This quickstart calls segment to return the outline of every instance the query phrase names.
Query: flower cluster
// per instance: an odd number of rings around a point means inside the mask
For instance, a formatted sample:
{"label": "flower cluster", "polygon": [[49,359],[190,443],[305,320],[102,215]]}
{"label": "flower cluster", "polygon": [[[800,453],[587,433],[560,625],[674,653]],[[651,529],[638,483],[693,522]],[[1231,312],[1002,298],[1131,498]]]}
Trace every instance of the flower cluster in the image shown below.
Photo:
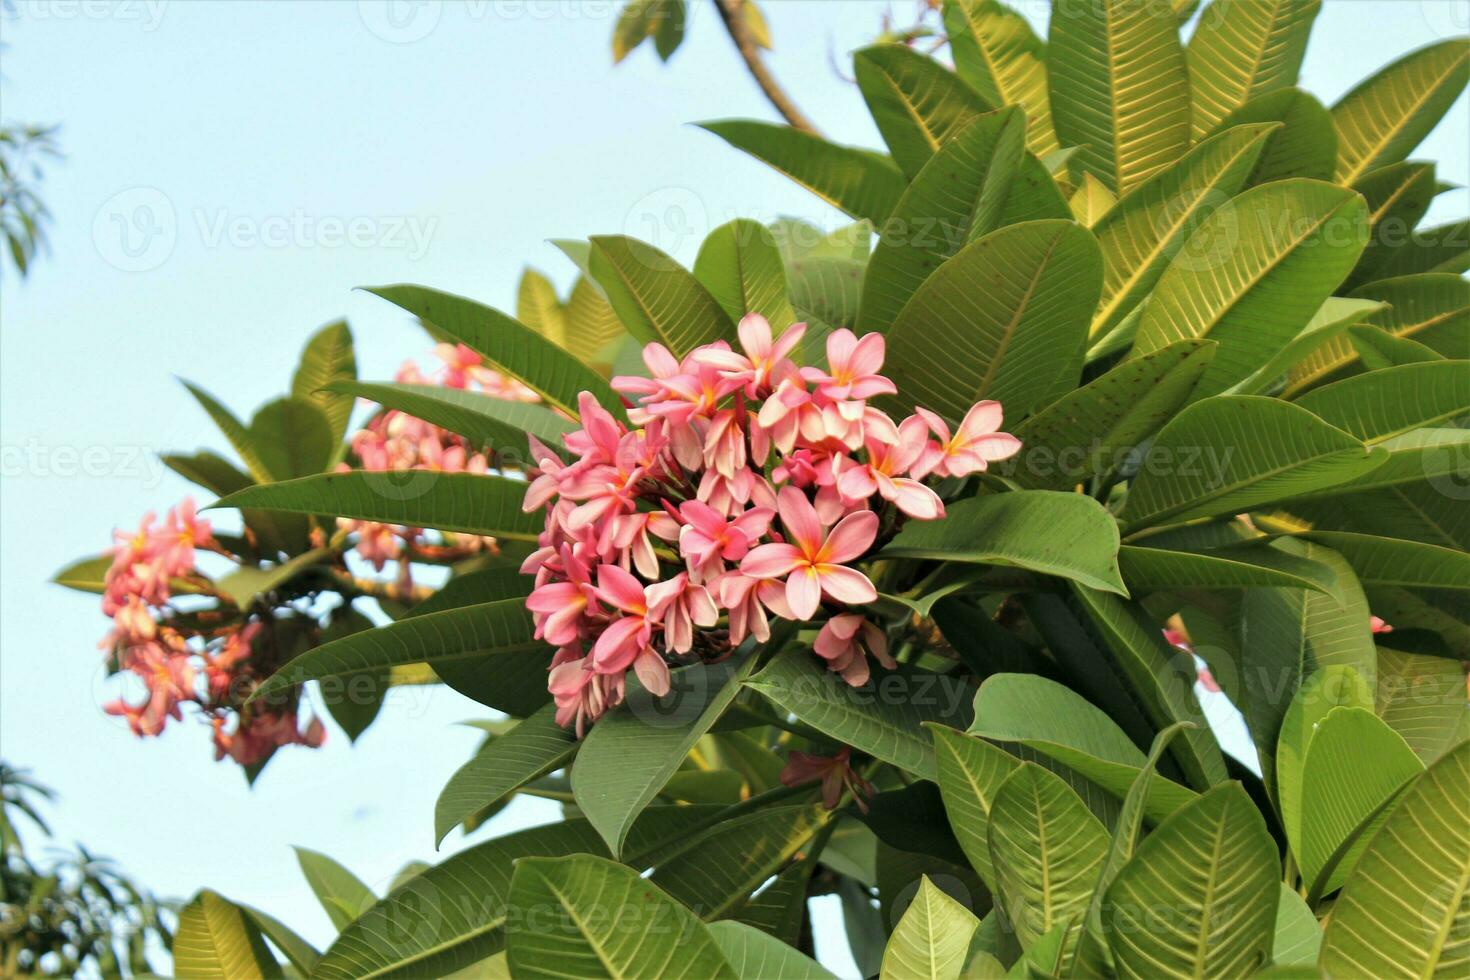
{"label": "flower cluster", "polygon": [[105,712],[123,718],[138,737],[160,735],[169,719],[180,720],[184,703],[196,704],[212,725],[217,758],[228,756],[244,766],[259,763],[279,746],[290,744],[321,745],[325,734],[320,720],[313,719],[301,730],[295,706],[243,705],[255,682],[271,670],[258,662],[264,626],[261,621],[233,622],[215,612],[180,609],[177,600],[182,595],[220,596],[211,580],[196,568],[196,552],[203,550],[225,553],[215,540],[209,522],[197,517],[193,500],[187,497],[160,522],[149,512],[134,533],[117,532],[101,606],[114,625],[102,642],[117,670],[130,672],[142,681],[147,696],[137,705],[122,697],[104,706]]}
{"label": "flower cluster", "polygon": [[[351,440],[351,448],[365,471],[427,470],[451,473],[484,473],[493,467],[483,448],[440,427],[395,409],[375,415]],[[395,380],[401,383],[438,385],[464,390],[473,390],[504,400],[527,402],[540,400],[534,391],[484,365],[482,357],[465,346],[442,343],[434,349],[444,366],[435,376],[425,376],[411,360],[400,367]],[[425,546],[425,529],[338,518],[338,527],[356,534],[356,553],[380,572],[388,561],[395,561]],[[456,553],[470,553],[493,544],[493,539],[458,534],[453,541]],[[405,586],[411,583],[411,564],[406,560],[399,565],[399,576]],[[344,462],[339,469],[350,469]]]}
{"label": "flower cluster", "polygon": [[826,366],[799,366],[792,358],[807,326],[794,323],[775,339],[765,318],[752,313],[739,323],[740,351],[722,342],[699,347],[680,359],[659,344],[649,344],[642,355],[651,377],[614,377],[613,388],[636,401],[625,426],[587,392],[579,400],[581,428],[565,437],[566,456],[532,439],[538,469],[525,498],[526,511],[546,508],[546,527],[522,570],[537,577],[529,602],[539,636],[558,648],[549,681],[562,725],[584,726],[621,700],[628,669],[655,695],[669,690],[669,661],[684,658],[719,659],[747,638],[769,639],[771,616],[804,623],[828,615],[815,641],[815,653],[852,686],[867,681],[870,658],[891,667],[885,632],[852,609],[874,601],[878,591],[856,563],[905,518],[932,520],[945,514],[940,495],[922,481],[931,476],[963,477],[1017,452],[1020,441],[999,430],[1001,405],[980,401],[953,433],[942,418],[923,410],[897,423],[869,400],[897,392],[882,374],[884,337],[834,330],[826,340]]}

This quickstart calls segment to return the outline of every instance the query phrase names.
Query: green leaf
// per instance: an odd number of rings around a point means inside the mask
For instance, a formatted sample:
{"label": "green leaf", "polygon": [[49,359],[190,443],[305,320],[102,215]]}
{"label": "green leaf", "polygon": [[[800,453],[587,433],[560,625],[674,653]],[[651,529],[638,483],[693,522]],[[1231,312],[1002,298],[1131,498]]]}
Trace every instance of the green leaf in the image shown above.
{"label": "green leaf", "polygon": [[1470,413],[1470,361],[1439,360],[1398,366],[1348,378],[1307,392],[1294,402],[1327,422],[1370,444],[1378,443],[1421,427],[1428,426]]}
{"label": "green leaf", "polygon": [[1368,325],[1359,325],[1348,328],[1347,339],[1365,367],[1371,371],[1406,365],[1444,360],[1443,356],[1428,347],[1413,340],[1397,337],[1379,327]]}
{"label": "green leaf", "polygon": [[1339,887],[1352,867],[1352,862],[1330,863],[1354,832],[1425,767],[1401,737],[1366,707],[1333,707],[1319,722],[1307,745],[1300,797],[1303,817],[1291,842],[1304,880],[1313,896],[1327,894]]}
{"label": "green leaf", "polygon": [[977,116],[993,109],[975,90],[938,62],[902,44],[880,44],[861,49],[854,54],[854,73],[865,102],[896,163],[911,181],[941,146],[968,125]]}
{"label": "green leaf", "polygon": [[229,461],[210,451],[203,450],[192,455],[176,454],[161,455],[160,460],[172,470],[191,482],[211,491],[217,496],[223,496],[253,484],[254,480]]}
{"label": "green leaf", "polygon": [[1066,197],[1047,167],[1033,154],[1026,152],[1022,156],[1017,172],[998,223],[998,228],[1024,222],[1051,219],[1072,220],[1073,216]]}
{"label": "green leaf", "polygon": [[1390,278],[1430,272],[1463,273],[1470,267],[1470,220],[1463,220],[1415,231],[1396,246],[1392,246],[1373,278]]}
{"label": "green leaf", "polygon": [[691,750],[731,704],[755,664],[752,656],[740,661],[687,667],[671,675],[671,691],[660,699],[639,687],[630,687],[623,705],[601,718],[584,740],[570,780],[577,805],[604,838],[613,856],[620,857],[632,824],[678,769]]}
{"label": "green leaf", "polygon": [[1250,508],[1343,483],[1380,465],[1386,458],[1382,450],[1370,450],[1354,438],[1295,405],[1259,396],[1220,396],[1193,403],[1178,414],[1159,433],[1141,464],[1122,511],[1126,530],[1201,517],[1239,513]]}
{"label": "green leaf", "polygon": [[748,980],[779,977],[783,980],[836,980],[835,976],[816,962],[790,946],[754,927],[741,922],[725,920],[709,924],[706,929],[737,976]]}
{"label": "green leaf", "polygon": [[630,0],[619,13],[612,38],[613,63],[618,64],[652,34],[656,26],[650,15],[650,11],[656,6],[657,0]]}
{"label": "green leaf", "polygon": [[1275,128],[1270,123],[1237,127],[1206,138],[1173,165],[1157,172],[1121,198],[1115,207],[1092,228],[1104,256],[1105,272],[1101,304],[1092,320],[1091,335],[1099,338],[1118,325],[1152,291],[1169,264],[1201,221],[1243,188]]}
{"label": "green leaf", "polygon": [[335,554],[333,549],[323,547],[303,553],[287,561],[261,568],[246,564],[223,576],[217,582],[218,590],[230,598],[243,610],[249,610],[260,596],[268,594],[288,583],[305,570],[332,560]]}
{"label": "green leaf", "polygon": [[1258,0],[1246,4],[1217,0],[1207,10],[1187,47],[1195,138],[1201,137],[1237,108],[1258,97],[1295,86],[1311,29],[1321,5],[1319,0]]}
{"label": "green leaf", "polygon": [[863,262],[842,258],[815,256],[792,260],[788,267],[789,292],[795,315],[808,324],[808,330],[793,357],[799,362],[809,364],[819,363],[825,356],[825,341],[831,331],[841,328],[851,328],[856,322],[865,267]]}
{"label": "green leaf", "polygon": [[1089,173],[1085,173],[1078,189],[1068,202],[1078,222],[1089,228],[1094,228],[1112,209],[1116,204],[1116,196]]}
{"label": "green leaf", "polygon": [[1418,50],[1392,63],[1357,86],[1331,109],[1340,138],[1336,179],[1350,184],[1364,173],[1405,159],[1448,111],[1470,78],[1470,41],[1454,38]]}
{"label": "green leaf", "polygon": [[1189,75],[1174,16],[1156,5],[1120,0],[1101,0],[1095,3],[1066,4],[1052,11],[1048,52],[1051,106],[1057,135],[1062,145],[1081,147],[1075,159],[1082,171],[1092,173],[1119,196],[1126,194],[1157,170],[1175,162],[1189,147],[1191,118]]}
{"label": "green leaf", "polygon": [[591,269],[626,329],[641,343],[661,342],[680,358],[696,347],[719,340],[735,341],[735,329],[726,313],[698,280],[669,256],[653,246],[625,236],[594,236],[591,240]]}
{"label": "green leaf", "polygon": [[1249,189],[1207,216],[1161,275],[1138,324],[1133,356],[1144,354],[1181,339],[1197,337],[1216,341],[1220,346],[1194,397],[1220,392],[1256,371],[1269,354],[1298,334],[1354,266],[1366,242],[1368,230],[1366,205],[1355,192],[1323,182],[1291,179]]}
{"label": "green leaf", "polygon": [[1114,471],[1126,461],[1128,452],[1150,435],[1182,406],[1213,355],[1214,345],[1206,341],[1182,341],[1145,356],[1125,361],[1025,420],[1014,432],[1022,441],[1021,451],[1011,460],[993,465],[996,470],[1026,487],[1069,489],[1093,476]]}
{"label": "green leaf", "polygon": [[[504,948],[512,873],[517,858],[586,854],[607,855],[599,836],[587,821],[578,819],[521,831],[465,849],[400,884],[344,930],[318,962],[314,980],[364,980],[387,976],[410,977],[441,976],[488,958]],[[630,838],[645,859],[711,815],[705,807],[658,807],[647,812]]]}
{"label": "green leaf", "polygon": [[304,877],[331,920],[334,927],[340,931],[375,903],[377,899],[371,890],[352,872],[328,856],[302,847],[294,847],[298,862]]}
{"label": "green leaf", "polygon": [[566,349],[585,364],[596,364],[606,360],[606,350],[616,342],[627,337],[622,325],[602,290],[589,277],[578,276],[564,309],[567,330]]}
{"label": "green leaf", "polygon": [[1119,561],[1123,576],[1131,591],[1140,592],[1191,589],[1234,589],[1268,586],[1305,588],[1328,594],[1335,590],[1336,580],[1329,570],[1311,561],[1289,554],[1264,543],[1254,542],[1217,550],[1192,552],[1151,547],[1122,546]]}
{"label": "green leaf", "polygon": [[1235,110],[1217,124],[1211,135],[1216,135],[1242,125],[1269,123],[1279,123],[1280,127],[1270,136],[1250,177],[1249,184],[1258,185],[1284,179],[1301,178],[1332,181],[1337,159],[1338,136],[1330,113],[1313,95],[1293,87],[1256,98]]}
{"label": "green leaf", "polygon": [[1024,148],[1025,117],[1017,107],[977,116],[934,154],[901,197],[891,217],[882,225],[880,239],[867,268],[857,324],[858,333],[886,330],[930,273],[967,243],[990,232],[997,226]]}
{"label": "green leaf", "polygon": [[1000,786],[1021,764],[1020,760],[1003,749],[981,739],[935,723],[926,723],[932,735],[937,767],[937,779],[946,811],[957,841],[981,879],[993,890],[998,885],[988,845],[989,815]]}
{"label": "green leaf", "polygon": [[225,436],[246,466],[251,476],[258,482],[269,482],[273,478],[263,461],[248,429],[223,405],[207,392],[186,381],[182,381],[185,387],[206,412]]}
{"label": "green leaf", "polygon": [[1382,443],[1379,448],[1388,453],[1382,465],[1341,485],[1332,493],[1321,487],[1309,493],[1314,497],[1335,497],[1338,493],[1351,494],[1360,491],[1428,482],[1442,493],[1461,484],[1470,474],[1470,430],[1455,428],[1422,428],[1394,437]]}
{"label": "green leaf", "polygon": [[1223,757],[1194,694],[1194,679],[1197,673],[1192,657],[1166,643],[1158,626],[1136,604],[1074,584],[1072,589],[1103,646],[1111,653],[1115,664],[1157,732],[1177,722],[1190,722],[1194,727],[1184,730],[1184,737],[1174,742],[1169,752],[1191,784],[1202,791],[1227,779]]}
{"label": "green leaf", "polygon": [[341,442],[346,432],[353,404],[352,398],[327,389],[335,382],[355,380],[356,366],[352,335],[346,320],[338,320],[319,329],[308,342],[293,378],[291,392],[293,397],[315,402],[328,419],[333,443]]}
{"label": "green leaf", "polygon": [[507,599],[408,618],[381,627],[356,633],[317,647],[288,662],[250,694],[252,702],[305,682],[426,661],[528,655],[544,649],[544,643],[534,638],[534,623],[522,599]]}
{"label": "green leaf", "polygon": [[942,16],[958,75],[988,103],[997,106],[1020,105],[1026,113],[1027,146],[1036,154],[1045,155],[1058,149],[1059,145],[1052,125],[1045,61],[1045,45],[1022,15],[996,0],[944,0]]}
{"label": "green leaf", "polygon": [[658,13],[655,14],[656,26],[654,36],[655,49],[662,61],[667,62],[682,42],[685,32],[687,15],[686,0],[661,0],[657,4]]}
{"label": "green leaf", "polygon": [[1397,245],[1401,244],[1406,232],[1417,226],[1426,213],[1437,191],[1434,163],[1402,162],[1367,172],[1353,184],[1353,188],[1363,195],[1369,207],[1371,230],[1369,244],[1346,284],[1347,289],[1380,278],[1375,273]]}
{"label": "green leaf", "polygon": [[693,270],[694,276],[717,301],[731,320],[737,322],[748,313],[755,313],[765,317],[777,334],[796,319],[788,295],[785,271],[781,255],[771,232],[757,222],[747,219],[737,219],[717,228],[709,234],[701,246]]}
{"label": "green leaf", "polygon": [[566,348],[566,313],[553,284],[544,275],[529,267],[524,269],[517,290],[516,319],[561,347]]}
{"label": "green leaf", "polygon": [[436,846],[457,826],[484,808],[494,805],[526,783],[563,766],[576,752],[579,744],[574,734],[555,722],[555,705],[548,704],[504,734],[495,738],[455,772],[441,791],[435,806],[435,828]]}
{"label": "green leaf", "polygon": [[1000,400],[1013,417],[1025,416],[1062,384],[1076,383],[1066,372],[1081,368],[1081,352],[1101,284],[1102,259],[1092,234],[1073,222],[1047,220],[1007,226],[967,245],[945,262],[916,290],[887,332],[888,373],[908,403],[919,403],[956,422],[979,398]]}
{"label": "green leaf", "polygon": [[541,913],[532,919],[516,914],[507,925],[507,960],[513,976],[531,978],[604,977],[640,980],[681,977],[733,980],[736,976],[716,943],[695,915],[629,868],[588,854],[555,858],[524,858],[517,861],[510,888],[510,905],[516,909]]}
{"label": "green leaf", "polygon": [[180,911],[171,949],[175,974],[182,980],[250,980],[283,976],[279,966],[265,945],[255,925],[243,910],[215,892],[205,889]]}
{"label": "green leaf", "polygon": [[53,583],[78,591],[100,595],[106,591],[106,575],[113,563],[113,555],[105,554],[97,557],[82,559],[67,566],[55,573],[50,580]]}
{"label": "green leaf", "polygon": [[1310,968],[1313,977],[1317,976],[1315,968],[1322,941],[1322,930],[1311,908],[1296,891],[1283,883],[1281,887],[1271,954],[1273,964],[1277,966],[1298,966]]}
{"label": "green leaf", "polygon": [[317,402],[294,397],[274,400],[261,407],[250,422],[249,437],[261,464],[273,480],[283,481],[319,473],[328,468],[338,448],[328,418]]}
{"label": "green leaf", "polygon": [[1000,900],[1023,946],[1030,946],[1054,928],[1084,913],[1108,848],[1108,832],[1064,780],[1029,761],[1007,777],[997,793],[989,815],[988,839]]}
{"label": "green leaf", "polygon": [[529,452],[525,434],[533,435],[550,447],[559,446],[564,435],[574,429],[574,425],[540,405],[509,401],[473,391],[442,386],[391,382],[374,383],[350,381],[333,384],[332,390],[372,400],[387,408],[396,409],[465,437],[474,448],[494,447],[505,452],[496,454],[497,469],[531,465],[527,456],[517,459],[515,454]]}
{"label": "green leaf", "polygon": [[[1070,689],[1051,680],[1032,674],[995,674],[982,684],[975,702],[975,721],[969,733],[997,741],[1025,745],[1067,766],[1120,798],[1126,796],[1146,763],[1145,755],[1101,709]],[[1171,781],[1162,778],[1152,781],[1144,805],[1151,822],[1161,821],[1197,794]]]}
{"label": "green leaf", "polygon": [[421,286],[394,285],[366,289],[427,322],[447,336],[479,353],[493,366],[533,389],[548,404],[577,417],[579,393],[586,391],[619,420],[625,417],[620,398],[603,378],[547,338],[501,312],[468,299]]}
{"label": "green leaf", "polygon": [[1334,906],[1325,931],[1320,964],[1328,975],[1421,978],[1450,974],[1464,966],[1469,939],[1464,924],[1470,917],[1470,815],[1465,812],[1465,801],[1470,798],[1470,742],[1466,742],[1437,761],[1410,786],[1358,861]]}
{"label": "green leaf", "polygon": [[1369,706],[1376,662],[1370,630],[1368,605],[1349,565],[1332,550],[1312,543],[1293,542],[1285,546],[1338,572],[1341,599],[1297,589],[1253,589],[1244,595],[1240,609],[1241,671],[1245,696],[1241,707],[1257,746],[1266,787],[1275,791],[1288,828],[1299,812],[1299,772],[1313,725],[1330,706],[1341,703]]}
{"label": "green leaf", "polygon": [[[1247,976],[1268,962],[1274,936],[1280,885],[1276,847],[1257,809],[1238,783],[1219,785],[1180,810],[1145,839],[1108,889],[1104,920],[1119,977],[1128,978]],[[1160,902],[1166,905],[1168,928],[1159,928]]]}
{"label": "green leaf", "polygon": [[926,720],[968,726],[973,691],[957,679],[907,667],[892,672],[875,670],[869,682],[854,689],[830,671],[807,649],[791,649],[777,656],[762,671],[744,683],[805,723],[836,740],[927,779],[935,778],[935,755],[932,743],[921,727]]}
{"label": "green leaf", "polygon": [[1275,386],[1293,365],[1312,355],[1320,348],[1331,343],[1345,330],[1350,334],[1362,328],[1356,325],[1362,320],[1383,310],[1386,305],[1378,301],[1329,297],[1296,336],[1271,354],[1266,362],[1249,375],[1225,390],[1224,394],[1257,394]]}
{"label": "green leaf", "polygon": [[949,506],[946,518],[930,522],[910,522],[882,552],[885,557],[925,558],[1016,567],[1072,579],[1099,589],[1127,595],[1117,568],[1118,539],[1116,522],[1096,500],[1082,495],[1040,490],[993,494],[961,500]]}
{"label": "green leaf", "polygon": [[885,948],[880,976],[884,980],[956,980],[965,964],[972,937],[980,922],[967,908],[935,886],[926,875],[922,875],[917,893],[892,933]]}
{"label": "green leaf", "polygon": [[1366,585],[1386,585],[1464,590],[1470,589],[1470,556],[1463,551],[1420,542],[1348,532],[1314,531],[1308,536],[1341,554],[1352,567],[1359,580]]}
{"label": "green leaf", "polygon": [[1425,764],[1432,763],[1463,734],[1467,712],[1465,671],[1457,660],[1396,650],[1380,643],[1378,647],[1378,687],[1374,710],[1409,746]]}
{"label": "green leaf", "polygon": [[908,183],[903,173],[887,156],[863,149],[830,143],[819,137],[790,127],[749,120],[721,120],[697,124],[702,128],[778,170],[819,196],[823,200],[855,218],[865,218],[878,226],[889,216]]}
{"label": "green leaf", "polygon": [[331,473],[246,488],[213,503],[211,508],[249,508],[307,514],[327,514],[355,519],[494,536],[513,540],[534,541],[542,529],[543,517],[539,512],[525,513],[520,509],[527,485],[523,481],[478,474],[416,470],[400,471]]}
{"label": "green leaf", "polygon": [[258,909],[243,904],[238,906],[265,937],[286,956],[289,963],[304,975],[309,975],[320,955],[318,951],[292,930],[277,919]]}

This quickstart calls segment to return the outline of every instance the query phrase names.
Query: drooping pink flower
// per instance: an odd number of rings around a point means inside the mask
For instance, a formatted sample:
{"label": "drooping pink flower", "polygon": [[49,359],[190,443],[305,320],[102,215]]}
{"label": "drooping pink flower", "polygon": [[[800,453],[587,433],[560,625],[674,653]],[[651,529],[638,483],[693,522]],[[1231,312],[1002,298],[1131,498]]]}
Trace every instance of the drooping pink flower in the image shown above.
{"label": "drooping pink flower", "polygon": [[845,746],[832,757],[792,750],[788,760],[780,775],[781,784],[792,787],[819,780],[821,784],[823,803],[828,811],[837,808],[845,788],[852,791],[854,801],[862,812],[867,813],[866,797],[872,795],[873,787],[853,769],[850,763],[851,747]]}
{"label": "drooping pink flower", "polygon": [[548,687],[557,706],[555,721],[563,727],[574,727],[579,738],[584,735],[588,724],[622,701],[625,689],[624,673],[606,674],[595,671],[590,658],[571,655],[552,665]]}
{"label": "drooping pink flower", "polygon": [[1014,436],[998,430],[1004,419],[1000,402],[985,400],[976,403],[966,414],[957,431],[951,436],[947,423],[934,413],[919,406],[916,411],[927,423],[939,440],[928,444],[912,468],[912,475],[919,479],[932,474],[950,477],[961,477],[986,470],[989,462],[1003,460],[1015,455],[1021,447],[1021,441]]}
{"label": "drooping pink flower", "polygon": [[1381,634],[1393,632],[1393,627],[1378,616],[1374,615],[1370,617],[1370,629],[1373,634]]}
{"label": "drooping pink flower", "polygon": [[864,443],[869,461],[865,464],[846,464],[839,475],[837,485],[844,498],[858,500],[877,494],[911,517],[923,520],[932,520],[944,515],[943,503],[935,492],[916,480],[900,476],[911,468],[924,450],[927,440],[928,426],[922,418],[916,415],[908,418],[898,427],[899,441],[891,445],[869,439]]}
{"label": "drooping pink flower", "polygon": [[855,687],[864,684],[871,674],[866,656],[870,655],[886,668],[893,669],[897,665],[889,654],[886,634],[859,614],[842,614],[832,618],[820,630],[814,644],[814,651],[828,663],[829,669],[841,675],[848,684]]}
{"label": "drooping pink flower", "polygon": [[645,589],[649,608],[648,615],[663,626],[665,643],[670,652],[687,653],[693,646],[693,626],[712,627],[718,620],[718,610],[706,587],[692,583],[687,573],[680,572],[669,580],[652,584]]}
{"label": "drooping pink flower", "polygon": [[589,606],[600,593],[591,586],[588,565],[575,555],[572,549],[564,545],[560,556],[564,580],[551,582],[538,586],[527,599],[526,604],[537,622],[536,637],[556,646],[563,646],[577,640],[583,617]]}
{"label": "drooping pink flower", "polygon": [[778,511],[791,542],[761,545],[750,551],[741,564],[741,571],[752,577],[770,579],[785,577],[787,601],[798,619],[809,619],[817,611],[823,594],[838,602],[856,604],[875,601],[877,594],[870,580],[862,573],[843,564],[859,557],[871,546],[877,535],[878,517],[870,511],[860,511],[846,516],[825,534],[815,509],[800,490],[787,486],[778,494]]}

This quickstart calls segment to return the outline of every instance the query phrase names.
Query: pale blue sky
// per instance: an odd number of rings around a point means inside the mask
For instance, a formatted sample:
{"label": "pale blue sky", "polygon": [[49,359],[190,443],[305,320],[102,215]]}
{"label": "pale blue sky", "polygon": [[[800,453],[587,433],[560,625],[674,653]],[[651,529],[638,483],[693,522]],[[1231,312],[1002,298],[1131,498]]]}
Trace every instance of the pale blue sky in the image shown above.
{"label": "pale blue sky", "polygon": [[[60,122],[66,159],[49,169],[44,195],[54,215],[50,249],[23,283],[6,270],[0,304],[0,447],[3,451],[0,575],[0,753],[61,791],[53,822],[60,836],[110,855],[157,892],[183,897],[204,883],[273,912],[321,943],[331,929],[296,872],[291,843],[341,856],[378,891],[406,860],[432,859],[432,801],[479,736],[453,723],[487,713],[447,690],[404,689],[355,749],[336,731],[323,751],[284,750],[251,792],[233,765],[212,763],[206,730],[186,723],[157,740],[137,741],[98,707],[114,695],[102,678],[96,644],[108,625],[90,599],[43,583],[54,568],[107,545],[111,530],[174,502],[187,487],[145,454],[223,444],[174,377],[198,381],[243,414],[283,389],[308,332],[339,315],[351,319],[363,378],[388,378],[402,358],[426,354],[424,339],[400,311],[352,287],[402,281],[425,283],[513,310],[515,282],[528,263],[569,285],[572,268],[545,239],[621,231],[652,239],[689,262],[702,232],[736,216],[800,215],[832,228],[845,219],[810,195],[686,122],[733,116],[774,118],[743,71],[709,6],[696,2],[685,47],[664,67],[644,48],[616,69],[609,62],[612,2],[551,0],[454,4],[129,2],[18,1],[2,22],[5,119]],[[765,1],[777,47],[773,69],[831,138],[879,145],[854,89],[830,65],[875,34],[885,8],[908,20],[918,4]],[[1303,85],[1330,103],[1362,76],[1411,49],[1470,29],[1470,4],[1461,0],[1326,0],[1303,73]],[[1470,185],[1470,130],[1464,98],[1415,156],[1441,161],[1440,178]],[[549,806],[525,800],[496,818],[492,834],[556,816]],[[1429,220],[1452,220],[1470,211],[1470,193],[1460,189],[1437,199]],[[1018,4],[1042,25],[1045,5]]]}

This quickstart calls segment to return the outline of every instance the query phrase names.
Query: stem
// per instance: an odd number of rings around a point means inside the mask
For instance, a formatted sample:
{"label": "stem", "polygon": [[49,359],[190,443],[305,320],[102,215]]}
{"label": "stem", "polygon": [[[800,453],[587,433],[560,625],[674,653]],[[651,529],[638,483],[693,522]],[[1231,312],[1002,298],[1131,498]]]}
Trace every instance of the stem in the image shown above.
{"label": "stem", "polygon": [[780,114],[796,129],[815,135],[821,134],[799,109],[777,82],[765,63],[757,46],[748,29],[745,21],[744,0],[715,0],[715,6],[738,52],[745,63],[749,72],[767,98]]}
{"label": "stem", "polygon": [[351,594],[412,604],[423,601],[434,594],[434,590],[421,586],[405,589],[399,585],[381,582],[366,578],[356,577],[341,569],[332,568],[327,570],[342,590]]}

